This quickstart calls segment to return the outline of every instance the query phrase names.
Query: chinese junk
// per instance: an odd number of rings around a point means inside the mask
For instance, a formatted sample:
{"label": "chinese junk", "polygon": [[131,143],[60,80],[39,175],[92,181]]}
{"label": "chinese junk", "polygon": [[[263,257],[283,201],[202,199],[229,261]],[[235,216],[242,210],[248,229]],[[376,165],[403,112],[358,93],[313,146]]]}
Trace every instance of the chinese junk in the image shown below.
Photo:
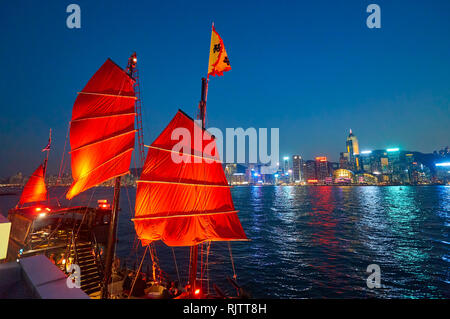
{"label": "chinese junk", "polygon": [[[74,104],[70,126],[71,163],[73,182],[66,195],[68,200],[89,189],[111,179],[115,179],[114,197],[112,207],[104,200],[99,200],[99,206],[94,208],[82,206],[63,207],[59,204],[50,207],[44,180],[47,160],[38,168],[24,188],[18,207],[10,211],[9,216],[12,224],[8,256],[10,260],[43,253],[64,271],[68,272],[71,263],[80,266],[81,288],[92,297],[98,297],[101,289],[103,297],[107,297],[107,289],[111,274],[116,238],[117,219],[121,176],[129,173],[130,162],[135,142],[135,103],[137,99],[135,95],[135,81],[132,76],[136,63],[136,54],[130,57],[126,71],[108,59],[93,76],[77,97]],[[106,247],[105,254],[101,255],[101,247]],[[44,150],[49,151],[51,141]]]}
{"label": "chinese junk", "polygon": [[[202,293],[201,285],[197,281],[197,248],[200,243],[211,241],[234,241],[247,239],[234,207],[229,187],[216,148],[216,143],[211,135],[183,112],[179,111],[155,141],[149,147],[146,161],[140,179],[137,184],[136,206],[134,222],[136,233],[144,246],[160,239],[168,246],[191,246],[191,258],[189,288],[181,297],[208,297]],[[197,142],[195,138],[178,141],[172,139],[175,130],[182,131],[193,137],[200,137]],[[177,143],[179,148],[175,151]]]}
{"label": "chinese junk", "polygon": [[[214,285],[216,295],[213,296],[203,291],[203,264],[200,265],[200,281],[197,277],[198,249],[200,244],[206,243],[207,259],[211,241],[238,241],[247,240],[233,203],[230,190],[217,150],[215,139],[205,128],[206,109],[209,75],[218,76],[232,69],[222,40],[213,25],[211,33],[210,53],[207,78],[202,80],[202,91],[198,117],[199,121],[195,121],[180,110],[168,125],[150,146],[140,179],[137,183],[137,189],[134,222],[136,233],[143,246],[148,246],[154,265],[152,243],[159,240],[163,241],[167,246],[190,246],[190,261],[188,286],[178,298],[222,298],[226,296]],[[228,279],[235,288],[240,288],[234,280]],[[237,297],[244,297],[245,293],[240,289]]]}
{"label": "chinese junk", "polygon": [[[46,160],[33,174],[24,189],[18,205],[9,215],[12,225],[8,255],[10,260],[37,254],[44,254],[69,275],[73,274],[70,265],[80,266],[80,287],[93,298],[121,298],[125,297],[164,298],[226,298],[225,294],[214,284],[215,295],[203,291],[203,269],[209,265],[198,253],[198,247],[206,244],[208,257],[211,241],[241,241],[247,239],[238,217],[218,153],[215,139],[205,128],[207,87],[209,75],[218,76],[231,69],[222,40],[213,27],[211,39],[208,79],[202,79],[202,93],[199,108],[199,124],[180,110],[150,146],[144,163],[145,152],[143,140],[140,89],[136,54],[131,55],[125,71],[108,58],[78,94],[74,103],[70,125],[71,166],[73,181],[65,196],[69,201],[78,195],[109,180],[114,180],[114,194],[112,206],[105,200],[98,200],[98,207],[75,206],[71,207],[50,206],[45,183]],[[146,249],[136,274],[128,268],[120,269],[120,261],[115,257],[121,176],[128,174],[135,143],[136,132],[139,158],[143,166],[141,176],[137,183],[134,223],[137,238]],[[161,274],[154,244],[158,240],[170,247],[190,247],[189,275],[187,287],[177,287]],[[147,249],[152,260],[153,277],[147,271],[146,281],[140,279],[142,266]],[[229,278],[230,283],[239,290],[238,297],[244,297],[244,292],[233,279]],[[181,140],[174,140],[173,136],[182,136]],[[45,151],[50,150],[51,137]],[[200,258],[200,267],[196,266]]]}

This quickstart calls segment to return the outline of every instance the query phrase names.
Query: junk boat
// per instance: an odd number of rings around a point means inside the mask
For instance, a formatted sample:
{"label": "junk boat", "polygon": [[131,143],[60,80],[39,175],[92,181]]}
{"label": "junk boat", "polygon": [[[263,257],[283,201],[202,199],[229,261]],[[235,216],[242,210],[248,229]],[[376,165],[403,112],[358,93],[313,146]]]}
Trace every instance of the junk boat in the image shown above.
{"label": "junk boat", "polygon": [[[209,66],[207,79],[202,78],[202,90],[197,122],[180,109],[168,125],[151,145],[144,146],[143,139],[140,90],[136,54],[131,55],[125,70],[108,58],[78,95],[74,103],[70,127],[71,165],[73,182],[66,195],[68,200],[89,189],[114,178],[114,193],[112,205],[100,200],[97,207],[52,207],[42,204],[45,200],[45,166],[40,166],[24,188],[19,206],[9,212],[9,218],[12,222],[9,251],[9,258],[13,259],[36,254],[44,254],[52,259],[55,253],[61,253],[64,258],[58,263],[63,270],[69,264],[80,265],[81,288],[93,298],[131,298],[137,283],[147,250],[151,257],[153,271],[144,298],[230,298],[214,284],[214,294],[204,291],[203,271],[198,272],[199,246],[204,245],[208,255],[212,241],[246,241],[247,238],[237,215],[214,138],[205,128],[207,87],[210,75],[220,75],[231,68],[222,40],[215,30],[213,24]],[[142,174],[137,182],[134,224],[136,235],[145,250],[137,272],[132,281],[130,291],[122,291],[130,269],[118,274],[113,272],[115,252],[121,183],[121,176],[128,174],[137,133],[139,156],[143,165]],[[190,256],[188,285],[178,288],[178,294],[169,294],[169,281],[163,277],[159,267],[154,243],[161,240],[168,247],[189,247]],[[178,129],[186,133],[193,139],[177,141],[172,138]],[[238,297],[248,296],[233,277],[228,280],[238,291]],[[200,257],[200,270],[205,260]],[[144,164],[145,148],[149,148]]]}
{"label": "junk boat", "polygon": [[71,263],[79,264],[82,274],[81,288],[88,294],[95,295],[100,290],[102,281],[100,265],[101,265],[100,247],[106,245],[107,240],[104,234],[108,227],[111,214],[110,206],[106,200],[98,202],[98,207],[85,207],[81,206],[63,207],[58,204],[51,204],[45,182],[45,178],[51,141],[51,130],[49,143],[43,151],[47,151],[47,155],[43,163],[33,173],[24,187],[18,205],[9,211],[8,216],[11,226],[6,261],[15,261],[23,258],[42,254],[46,256],[63,271],[67,270]]}

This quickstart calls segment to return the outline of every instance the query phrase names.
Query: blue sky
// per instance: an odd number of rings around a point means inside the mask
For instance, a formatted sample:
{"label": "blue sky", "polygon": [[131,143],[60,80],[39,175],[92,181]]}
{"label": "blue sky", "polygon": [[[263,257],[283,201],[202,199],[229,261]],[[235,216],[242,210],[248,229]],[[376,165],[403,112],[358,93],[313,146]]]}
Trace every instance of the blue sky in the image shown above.
{"label": "blue sky", "polygon": [[[21,171],[29,175],[44,157],[40,150],[46,145],[49,127],[53,129],[54,144],[48,168],[52,174],[58,171],[75,95],[108,57],[124,67],[130,54],[135,50],[138,55],[144,102],[144,131],[146,143],[150,143],[172,118],[179,107],[194,117],[200,96],[200,80],[207,72],[211,21],[223,38],[233,69],[222,77],[210,79],[208,102],[208,125],[221,128],[232,127],[280,127],[280,156],[298,154],[308,158],[324,154],[335,161],[344,147],[349,128],[358,136],[362,150],[398,146],[405,149],[429,152],[449,144],[450,58],[450,1],[219,1],[71,1],[11,1],[1,4],[0,25],[2,32],[0,96],[1,115],[0,120],[0,178]],[[66,24],[66,8],[71,2],[81,6],[81,29],[67,29]],[[381,8],[381,29],[368,29],[366,25],[366,6],[376,2]]]}

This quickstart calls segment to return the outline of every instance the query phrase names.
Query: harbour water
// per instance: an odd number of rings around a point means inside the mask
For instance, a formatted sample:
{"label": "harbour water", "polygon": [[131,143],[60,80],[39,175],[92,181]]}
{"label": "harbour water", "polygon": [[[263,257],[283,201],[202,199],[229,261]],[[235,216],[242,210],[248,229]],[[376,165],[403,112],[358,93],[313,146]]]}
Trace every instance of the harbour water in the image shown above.
{"label": "harbour water", "polygon": [[[299,187],[293,186],[232,187],[234,202],[244,229],[250,242],[231,242],[232,264],[228,243],[212,243],[208,261],[209,268],[204,270],[204,279],[209,272],[210,281],[231,294],[234,288],[227,282],[226,276],[233,276],[233,265],[237,276],[237,282],[245,287],[257,298],[450,298],[450,186],[440,186],[339,187],[323,186]],[[120,210],[117,253],[128,266],[138,265],[144,249],[136,249],[135,232],[131,220],[135,197],[135,188],[122,188]],[[186,283],[188,265],[189,249],[181,247],[172,249],[158,242],[156,248],[161,267],[173,279]],[[94,206],[98,199],[112,199],[113,188],[95,188],[82,194],[70,202],[64,200],[65,187],[50,188],[51,199],[59,198],[62,204],[78,205],[90,203]],[[16,192],[15,195],[0,196],[0,211],[6,217],[8,209],[17,204],[21,189],[2,189],[2,192]],[[369,275],[367,266],[375,263],[381,268],[381,288],[368,289],[366,280]]]}

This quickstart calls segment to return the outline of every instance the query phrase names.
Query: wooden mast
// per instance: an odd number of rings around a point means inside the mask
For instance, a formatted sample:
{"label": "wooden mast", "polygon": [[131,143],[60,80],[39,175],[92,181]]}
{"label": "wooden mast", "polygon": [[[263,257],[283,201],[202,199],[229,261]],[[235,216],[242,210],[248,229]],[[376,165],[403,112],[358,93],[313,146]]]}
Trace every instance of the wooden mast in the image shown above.
{"label": "wooden mast", "polygon": [[[197,275],[198,253],[198,244],[191,246],[190,253],[190,258],[191,262],[190,267],[190,276],[191,296],[196,295],[197,285]],[[202,77],[201,99],[199,105],[199,118],[202,123],[202,129],[205,129],[206,105],[207,87],[208,83],[207,79],[203,78]]]}
{"label": "wooden mast", "polygon": [[[108,299],[108,285],[111,279],[112,269],[112,265],[114,258],[116,242],[117,242],[117,229],[119,206],[120,197],[120,193],[121,175],[115,178],[114,194],[111,215],[109,227],[108,232],[108,236],[107,247],[105,257],[104,280],[101,293],[103,299]],[[129,76],[132,77],[133,71],[136,65],[136,55],[135,53],[129,58],[127,70]]]}
{"label": "wooden mast", "polygon": [[106,250],[105,261],[104,280],[102,288],[102,298],[107,300],[108,296],[108,285],[111,278],[112,268],[112,264],[114,256],[115,245],[117,240],[116,231],[117,233],[117,217],[119,209],[120,189],[121,176],[115,178],[113,205],[111,213],[110,223],[108,233],[107,249]]}
{"label": "wooden mast", "polygon": [[[189,275],[190,273],[190,280],[189,280],[191,288],[191,297],[195,296],[196,288],[196,283],[198,256],[198,244],[192,246],[190,250],[190,262],[191,260]],[[208,90],[209,74],[209,61],[208,66],[207,78],[202,78],[201,95],[201,99],[199,105],[199,116],[198,116],[202,123],[202,129],[205,129],[206,109],[207,94]],[[214,21],[212,24],[212,30],[214,27]]]}

